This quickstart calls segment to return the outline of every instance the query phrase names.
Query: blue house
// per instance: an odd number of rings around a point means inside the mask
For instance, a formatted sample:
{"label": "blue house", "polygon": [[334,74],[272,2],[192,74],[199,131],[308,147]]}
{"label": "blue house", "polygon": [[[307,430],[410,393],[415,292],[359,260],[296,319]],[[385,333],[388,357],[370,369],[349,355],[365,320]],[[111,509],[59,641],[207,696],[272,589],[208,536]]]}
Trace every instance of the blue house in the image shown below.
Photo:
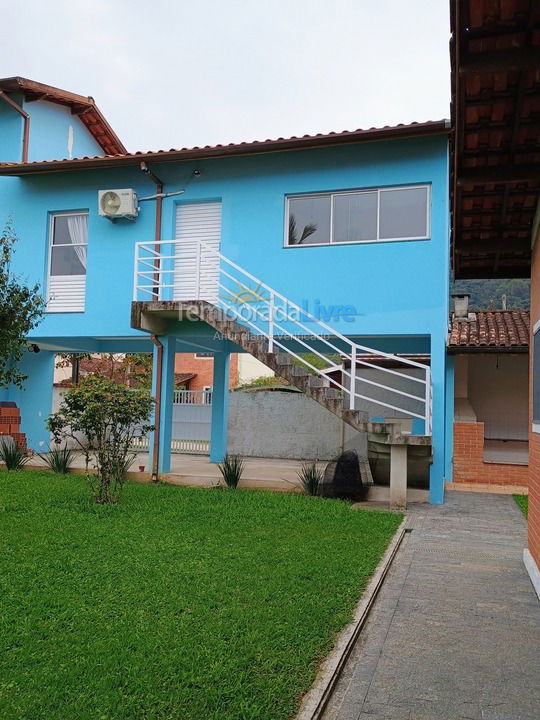
{"label": "blue house", "polygon": [[[91,99],[20,78],[0,79],[0,222],[11,217],[19,239],[13,269],[31,282],[39,281],[47,300],[47,313],[29,339],[41,352],[27,352],[22,365],[28,376],[25,391],[0,389],[0,398],[17,401],[30,448],[41,452],[50,442],[43,421],[51,410],[54,355],[59,352],[152,352],[154,356],[153,391],[159,403],[152,449],[156,473],[169,471],[175,352],[213,352],[215,357],[210,460],[221,461],[227,447],[228,364],[230,352],[250,352],[354,427],[387,440],[398,454],[410,444],[431,445],[430,492],[431,502],[442,502],[451,471],[453,396],[451,359],[446,354],[449,284],[448,121],[441,121],[304,137],[144,153],[127,152]],[[342,357],[380,372],[330,388],[324,372]],[[388,420],[405,416],[412,421],[412,432],[405,433]],[[367,418],[361,411],[364,402],[380,405],[380,412]],[[427,366],[406,357],[418,354],[430,356]]]}

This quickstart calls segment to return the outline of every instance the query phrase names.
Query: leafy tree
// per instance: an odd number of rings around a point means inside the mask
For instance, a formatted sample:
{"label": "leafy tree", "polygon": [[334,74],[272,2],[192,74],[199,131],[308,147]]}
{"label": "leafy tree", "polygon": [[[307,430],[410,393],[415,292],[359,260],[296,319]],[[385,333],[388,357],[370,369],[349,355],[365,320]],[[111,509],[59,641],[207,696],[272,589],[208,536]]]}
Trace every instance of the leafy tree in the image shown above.
{"label": "leafy tree", "polygon": [[503,295],[506,302],[506,308],[510,310],[530,308],[530,280],[526,279],[476,279],[474,280],[459,280],[454,282],[453,291],[458,292],[465,292],[471,295],[469,303],[471,310],[498,310],[503,308]]}
{"label": "leafy tree", "polygon": [[[85,456],[88,481],[96,502],[100,504],[110,504],[118,502],[127,471],[136,456],[130,450],[133,438],[140,433],[146,433],[153,428],[149,423],[154,401],[146,391],[129,389],[111,379],[98,375],[91,375],[83,379],[79,385],[68,390],[58,411],[48,417],[46,426],[53,434],[55,442],[59,443],[63,440],[72,440],[81,448]],[[98,471],[95,476],[87,472],[90,465]]]}
{"label": "leafy tree", "polygon": [[77,385],[81,375],[100,375],[132,388],[141,388],[150,389],[152,378],[152,355],[148,353],[129,353],[125,354],[111,353],[61,353],[57,355],[56,368],[72,368],[71,384]]}
{"label": "leafy tree", "polygon": [[317,225],[312,223],[310,224],[306,224],[303,229],[300,238],[298,238],[297,223],[295,218],[292,213],[289,218],[289,245],[298,245],[302,244],[306,239],[317,231]]}
{"label": "leafy tree", "polygon": [[39,324],[45,308],[45,303],[39,292],[39,284],[29,287],[22,282],[20,277],[14,275],[11,270],[11,260],[17,237],[13,229],[12,222],[8,222],[0,237],[0,387],[6,387],[11,384],[21,387],[26,377],[18,367],[18,363],[26,349],[27,345],[26,337],[31,330]]}

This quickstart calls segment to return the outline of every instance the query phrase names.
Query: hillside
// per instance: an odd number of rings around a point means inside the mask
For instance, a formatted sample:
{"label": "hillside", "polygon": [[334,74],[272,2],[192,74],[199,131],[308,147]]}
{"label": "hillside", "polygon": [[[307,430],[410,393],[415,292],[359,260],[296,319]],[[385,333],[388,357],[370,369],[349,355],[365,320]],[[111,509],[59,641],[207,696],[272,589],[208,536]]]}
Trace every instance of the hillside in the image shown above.
{"label": "hillside", "polygon": [[481,279],[483,280],[458,280],[453,285],[452,292],[465,292],[470,293],[470,309],[503,309],[503,296],[506,295],[506,309],[528,309],[530,304],[530,281],[526,279],[492,280]]}

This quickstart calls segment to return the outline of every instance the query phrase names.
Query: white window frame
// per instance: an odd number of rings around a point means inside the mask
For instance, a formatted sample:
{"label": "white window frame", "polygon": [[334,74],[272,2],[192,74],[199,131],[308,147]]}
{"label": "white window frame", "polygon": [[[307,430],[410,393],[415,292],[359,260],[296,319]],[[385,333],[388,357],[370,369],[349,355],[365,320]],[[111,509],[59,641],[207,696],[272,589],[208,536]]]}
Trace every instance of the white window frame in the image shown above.
{"label": "white window frame", "polygon": [[[62,247],[73,246],[73,244],[54,244],[54,232],[55,218],[59,217],[76,216],[84,215],[89,219],[89,210],[55,211],[49,213],[48,251],[46,286],[47,290],[46,297],[49,297],[51,280],[52,277],[62,277],[52,275],[52,267],[53,247]],[[46,312],[54,313],[63,312],[84,312],[84,310],[68,310],[64,311],[56,310],[46,310]],[[87,258],[88,256],[88,234],[87,241],[84,245],[87,249]],[[87,267],[84,275],[86,284],[87,273]],[[85,296],[86,294],[86,285],[85,286]]]}
{"label": "white window frame", "polygon": [[[321,247],[366,244],[375,244],[414,241],[425,241],[431,239],[431,184],[427,183],[420,184],[367,188],[343,191],[330,191],[300,194],[290,194],[285,196],[284,248],[298,248]],[[426,235],[422,236],[390,238],[381,238],[365,240],[343,241],[333,241],[333,229],[334,198],[349,195],[377,193],[377,236],[379,236],[380,228],[380,202],[381,192],[417,189],[425,188],[427,192],[426,215]],[[330,238],[328,242],[300,244],[292,245],[288,243],[290,200],[316,198],[319,197],[330,197]]]}

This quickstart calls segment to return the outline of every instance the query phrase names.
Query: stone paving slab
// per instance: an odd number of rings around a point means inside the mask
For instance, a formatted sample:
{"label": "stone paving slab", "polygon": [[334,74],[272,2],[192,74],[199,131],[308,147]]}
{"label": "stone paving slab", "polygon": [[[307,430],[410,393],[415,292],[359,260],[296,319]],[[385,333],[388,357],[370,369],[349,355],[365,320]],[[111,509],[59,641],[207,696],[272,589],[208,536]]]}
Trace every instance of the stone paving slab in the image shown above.
{"label": "stone paving slab", "polygon": [[444,506],[413,505],[408,514],[408,523],[413,529],[400,548],[363,631],[346,665],[324,715],[327,720],[540,720],[540,604],[522,563],[522,553],[526,543],[526,524],[512,497],[508,496],[449,492]]}

